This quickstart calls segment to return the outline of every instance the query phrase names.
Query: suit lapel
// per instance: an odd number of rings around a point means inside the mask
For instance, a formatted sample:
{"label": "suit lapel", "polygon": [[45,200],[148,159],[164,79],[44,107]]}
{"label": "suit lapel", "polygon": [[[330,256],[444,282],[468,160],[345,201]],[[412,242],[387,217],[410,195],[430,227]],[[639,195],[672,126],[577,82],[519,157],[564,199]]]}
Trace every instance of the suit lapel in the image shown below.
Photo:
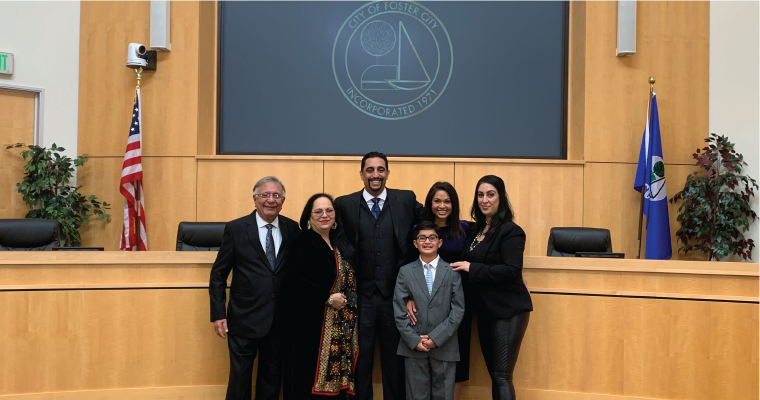
{"label": "suit lapel", "polygon": [[485,254],[490,254],[490,249],[492,245],[496,242],[497,242],[496,237],[497,236],[501,233],[499,232],[495,232],[487,241],[487,243],[482,243],[487,245]]}
{"label": "suit lapel", "polygon": [[287,244],[290,237],[290,233],[289,229],[286,229],[286,225],[284,219],[278,216],[279,222],[278,224],[279,226],[281,237],[281,243],[280,248],[277,254],[276,261],[276,266],[275,271],[278,271],[282,267],[284,256],[286,252]]}
{"label": "suit lapel", "polygon": [[449,264],[439,259],[438,266],[437,264],[436,271],[431,295],[431,299],[436,294],[446,276],[451,270],[449,267]]}
{"label": "suit lapel", "polygon": [[354,228],[355,235],[354,240],[355,245],[358,250],[360,225],[360,216],[362,211],[360,207],[367,207],[366,203],[363,198],[363,189],[357,192],[356,192],[352,199],[354,203],[354,218],[351,222]]}
{"label": "suit lapel", "polygon": [[259,255],[260,259],[269,266],[269,263],[264,250],[261,244],[260,239],[257,222],[255,214],[251,214],[246,222],[247,226],[246,230],[250,241],[256,251]]}
{"label": "suit lapel", "polygon": [[427,286],[426,280],[424,274],[424,269],[421,261],[418,258],[413,268],[413,274],[417,281],[422,291],[429,301],[431,297],[428,291]]}
{"label": "suit lapel", "polygon": [[[395,190],[394,192],[392,189],[387,189],[387,196],[386,201],[384,206],[390,206],[391,216],[395,236],[399,242],[400,241],[399,228],[399,224],[401,215],[398,208],[399,206],[396,200]],[[402,246],[400,247],[403,249],[406,247]],[[395,222],[398,220],[399,222]]]}

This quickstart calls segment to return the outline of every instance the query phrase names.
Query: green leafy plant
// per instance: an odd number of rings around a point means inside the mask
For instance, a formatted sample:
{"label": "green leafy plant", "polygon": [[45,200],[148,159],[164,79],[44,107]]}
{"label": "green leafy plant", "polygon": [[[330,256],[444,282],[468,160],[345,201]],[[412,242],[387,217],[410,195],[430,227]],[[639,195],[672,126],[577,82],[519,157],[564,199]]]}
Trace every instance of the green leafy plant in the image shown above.
{"label": "green leafy plant", "polygon": [[742,174],[743,167],[747,165],[742,155],[734,150],[734,144],[728,141],[727,137],[712,133],[704,140],[709,144],[701,149],[697,149],[693,156],[701,170],[689,175],[683,189],[670,199],[671,204],[683,200],[678,210],[678,221],[682,224],[676,234],[679,241],[685,245],[678,249],[683,252],[698,251],[708,254],[710,260],[733,255],[740,255],[746,260],[751,258],[751,251],[755,246],[752,239],[745,239],[744,234],[757,217],[756,213],[751,209],[749,202],[758,186],[757,182],[749,176]]}
{"label": "green leafy plant", "polygon": [[110,221],[110,216],[103,211],[109,209],[109,203],[97,201],[97,196],[93,195],[86,197],[79,192],[80,186],[70,186],[69,182],[76,167],[83,165],[88,160],[84,156],[72,159],[62,154],[65,149],[54,144],[49,149],[35,145],[26,146],[23,142],[10,145],[6,145],[6,149],[26,147],[20,154],[27,163],[24,166],[24,177],[22,182],[16,184],[16,191],[21,193],[24,201],[31,209],[24,217],[29,218],[40,218],[58,221],[61,228],[60,237],[63,246],[72,247],[77,247],[81,245],[81,237],[78,229],[85,223],[89,223],[90,215],[97,215],[101,222]]}

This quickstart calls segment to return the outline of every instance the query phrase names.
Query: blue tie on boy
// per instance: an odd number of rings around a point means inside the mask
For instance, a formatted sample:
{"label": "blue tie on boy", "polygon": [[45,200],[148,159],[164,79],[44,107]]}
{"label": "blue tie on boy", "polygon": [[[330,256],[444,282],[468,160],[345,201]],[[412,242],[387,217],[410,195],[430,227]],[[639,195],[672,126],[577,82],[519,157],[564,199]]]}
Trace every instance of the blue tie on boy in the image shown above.
{"label": "blue tie on boy", "polygon": [[[455,369],[459,356],[457,329],[463,317],[464,309],[464,298],[460,275],[438,256],[438,250],[442,244],[437,225],[428,221],[423,221],[413,230],[414,244],[420,252],[420,259],[401,267],[397,277],[393,302],[395,323],[402,337],[396,353],[404,357],[406,370],[406,392],[408,400],[452,400],[454,393]],[[406,314],[406,303],[407,299],[413,299],[418,306],[417,323],[413,326]]]}

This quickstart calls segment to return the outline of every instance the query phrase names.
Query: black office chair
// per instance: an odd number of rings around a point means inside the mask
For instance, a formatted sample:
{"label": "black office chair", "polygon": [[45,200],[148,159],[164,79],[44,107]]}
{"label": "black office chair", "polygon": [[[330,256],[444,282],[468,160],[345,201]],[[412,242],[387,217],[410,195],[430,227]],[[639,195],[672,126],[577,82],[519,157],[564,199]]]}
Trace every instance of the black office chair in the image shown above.
{"label": "black office chair", "polygon": [[547,256],[562,257],[574,257],[576,252],[597,252],[612,253],[611,235],[609,229],[577,227],[556,227],[551,229],[548,243]]}
{"label": "black office chair", "polygon": [[226,223],[222,222],[180,222],[178,229],[176,251],[218,251],[221,244]]}
{"label": "black office chair", "polygon": [[60,247],[59,230],[59,225],[57,221],[42,219],[33,219],[0,219],[0,251],[51,251],[53,247]]}

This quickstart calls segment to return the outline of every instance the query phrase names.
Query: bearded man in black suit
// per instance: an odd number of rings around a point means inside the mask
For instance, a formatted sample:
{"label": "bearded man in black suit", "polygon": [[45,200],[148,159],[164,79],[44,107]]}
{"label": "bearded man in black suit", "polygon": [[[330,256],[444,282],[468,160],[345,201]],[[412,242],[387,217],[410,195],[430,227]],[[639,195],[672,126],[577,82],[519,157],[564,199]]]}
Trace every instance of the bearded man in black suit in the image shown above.
{"label": "bearded man in black suit", "polygon": [[[285,275],[284,267],[289,245],[299,232],[298,223],[279,214],[285,200],[285,187],[276,177],[268,176],[258,181],[253,188],[253,197],[256,208],[252,214],[226,223],[220,249],[211,271],[209,289],[212,321],[217,335],[227,339],[230,358],[230,372],[226,400],[251,400],[253,364],[258,352],[259,358],[256,386],[256,400],[278,400],[281,385],[284,342],[281,343],[283,319],[281,293]],[[227,279],[233,269],[229,307],[225,310]]]}
{"label": "bearded man in black suit", "polygon": [[383,390],[383,398],[387,400],[405,400],[403,358],[396,356],[399,337],[393,314],[393,297],[396,278],[400,267],[413,260],[417,256],[412,247],[411,230],[421,219],[423,208],[412,191],[386,188],[385,184],[390,173],[387,157],[380,152],[370,152],[364,156],[361,163],[360,176],[364,184],[363,190],[337,198],[334,203],[347,238],[357,250],[358,262],[356,267],[359,314],[359,352],[356,368],[356,392],[358,400],[369,400],[373,399],[372,373],[376,339],[379,335]]}

